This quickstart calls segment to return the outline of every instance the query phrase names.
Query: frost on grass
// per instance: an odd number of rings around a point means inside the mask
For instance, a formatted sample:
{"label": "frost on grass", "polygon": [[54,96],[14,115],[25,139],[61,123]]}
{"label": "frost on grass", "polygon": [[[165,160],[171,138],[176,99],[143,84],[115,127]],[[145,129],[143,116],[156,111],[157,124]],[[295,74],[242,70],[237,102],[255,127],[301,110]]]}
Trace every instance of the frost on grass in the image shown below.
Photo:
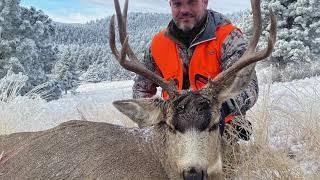
{"label": "frost on grass", "polygon": [[[254,133],[252,140],[248,142],[240,142],[240,155],[235,157],[239,158],[230,170],[239,179],[315,179],[319,179],[320,165],[320,135],[319,131],[320,127],[320,111],[318,108],[320,105],[320,78],[314,77],[314,78],[286,83],[276,83],[269,85],[261,85],[259,99],[254,108],[247,114],[247,118],[253,123]],[[37,131],[47,129],[69,120],[83,119],[84,120],[106,122],[126,126],[130,120],[124,119],[112,106],[111,101],[131,98],[131,93],[132,81],[117,82],[94,84],[88,84],[81,86],[74,95],[69,94],[56,101],[46,102],[40,99],[33,99],[22,97],[16,97],[11,102],[0,102],[0,117],[5,117],[5,121],[11,132],[32,131]],[[145,131],[146,141],[151,132]]]}
{"label": "frost on grass", "polygon": [[277,83],[270,85],[261,86],[261,90],[258,102],[253,109],[249,112],[247,116],[254,126],[254,135],[252,140],[248,142],[244,142],[240,144],[240,155],[233,171],[239,179],[316,179],[320,177],[320,135],[319,131],[320,127],[320,111],[318,108],[320,105],[320,82],[318,77],[301,81],[295,81],[288,83]]}
{"label": "frost on grass", "polygon": [[[43,109],[46,105],[46,101],[40,98],[40,94],[35,93],[35,91],[31,91],[23,96],[21,96],[21,90],[25,85],[28,79],[27,76],[20,73],[16,74],[9,70],[4,78],[0,79],[0,115],[1,119],[0,124],[0,134],[6,134],[14,132],[33,130],[42,130],[48,126],[48,122],[50,125],[50,121],[46,121],[45,116],[40,119]],[[34,90],[38,89],[37,86]]]}
{"label": "frost on grass", "polygon": [[8,71],[8,72],[5,77],[1,78],[0,81],[0,101],[2,102],[6,102],[11,101],[17,97],[18,96],[20,96],[20,91],[25,85],[28,78],[26,75],[22,75],[22,73],[16,74],[15,75],[12,71]]}
{"label": "frost on grass", "polygon": [[131,91],[132,81],[123,81],[121,82],[117,82],[94,84],[87,84],[80,87],[75,94],[69,94],[62,97],[61,99],[47,102],[39,98],[36,93],[27,97],[16,96],[9,101],[5,102],[0,101],[0,115],[1,119],[0,124],[0,134],[5,134],[17,132],[34,131],[44,130],[55,127],[61,123],[71,120],[84,120],[100,122],[105,122],[130,127],[136,126],[131,120],[115,109],[112,105],[113,100],[128,99],[132,96]]}

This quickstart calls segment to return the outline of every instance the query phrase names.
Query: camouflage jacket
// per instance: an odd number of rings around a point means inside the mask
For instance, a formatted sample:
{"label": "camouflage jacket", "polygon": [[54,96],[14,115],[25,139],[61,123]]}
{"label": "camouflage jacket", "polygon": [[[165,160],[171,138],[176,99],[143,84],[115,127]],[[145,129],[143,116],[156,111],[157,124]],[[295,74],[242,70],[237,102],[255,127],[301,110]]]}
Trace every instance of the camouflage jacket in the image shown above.
{"label": "camouflage jacket", "polygon": [[[188,70],[188,66],[192,56],[193,52],[195,49],[196,45],[202,42],[215,37],[215,31],[218,26],[230,23],[230,21],[221,14],[210,10],[208,10],[207,17],[205,24],[200,32],[191,43],[190,47],[185,47],[180,41],[170,34],[170,30],[166,35],[172,40],[177,43],[180,58],[183,63],[184,71],[184,77]],[[246,43],[241,32],[238,30],[234,30],[227,36],[222,45],[220,62],[221,66],[220,68],[224,70],[228,68],[236,61],[242,56],[246,49]],[[255,74],[252,79],[247,88],[240,93],[240,94],[226,102],[231,110],[233,114],[243,114],[254,105],[257,100],[259,91],[258,87],[257,78]],[[134,81],[133,90],[133,98],[145,98],[154,96],[156,94],[157,88],[156,90],[157,85],[148,80],[142,76],[137,75]],[[160,75],[162,75],[160,71],[156,66],[155,62],[151,54],[150,46],[146,51],[144,57],[143,62],[148,69]],[[172,20],[167,28],[171,28]]]}

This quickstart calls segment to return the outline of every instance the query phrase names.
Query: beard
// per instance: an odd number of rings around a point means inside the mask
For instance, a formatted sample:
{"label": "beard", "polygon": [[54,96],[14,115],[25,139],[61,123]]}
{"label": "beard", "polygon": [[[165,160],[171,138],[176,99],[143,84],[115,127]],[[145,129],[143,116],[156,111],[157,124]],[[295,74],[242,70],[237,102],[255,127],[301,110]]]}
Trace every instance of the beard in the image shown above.
{"label": "beard", "polygon": [[186,32],[191,31],[195,26],[195,22],[191,22],[187,23],[183,22],[179,23],[180,22],[176,22],[177,27],[183,31]]}
{"label": "beard", "polygon": [[174,22],[179,29],[185,32],[191,31],[197,24],[199,24],[204,16],[205,15],[198,16],[194,16],[194,15],[190,13],[186,13],[173,19]]}

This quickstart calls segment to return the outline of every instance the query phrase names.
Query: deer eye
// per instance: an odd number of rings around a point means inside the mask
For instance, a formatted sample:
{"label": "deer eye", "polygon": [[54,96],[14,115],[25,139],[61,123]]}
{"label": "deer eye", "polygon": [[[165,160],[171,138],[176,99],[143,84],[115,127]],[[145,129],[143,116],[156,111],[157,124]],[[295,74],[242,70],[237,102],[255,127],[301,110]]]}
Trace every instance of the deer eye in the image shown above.
{"label": "deer eye", "polygon": [[184,105],[178,105],[176,109],[179,113],[180,112],[184,111],[185,108]]}
{"label": "deer eye", "polygon": [[197,108],[197,111],[202,111],[208,109],[210,106],[208,102],[206,101],[202,101],[204,102],[200,102]]}
{"label": "deer eye", "polygon": [[210,102],[209,101],[205,101],[200,104],[204,107],[205,107],[209,108],[210,104]]}

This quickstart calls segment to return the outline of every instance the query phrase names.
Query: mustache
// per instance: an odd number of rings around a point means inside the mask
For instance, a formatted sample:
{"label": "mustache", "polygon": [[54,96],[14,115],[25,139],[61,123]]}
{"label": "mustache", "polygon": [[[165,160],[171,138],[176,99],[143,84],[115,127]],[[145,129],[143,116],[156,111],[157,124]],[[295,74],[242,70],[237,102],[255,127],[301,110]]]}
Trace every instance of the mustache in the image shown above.
{"label": "mustache", "polygon": [[186,12],[184,14],[183,12],[180,16],[179,14],[179,18],[191,17],[195,17],[194,16],[192,13]]}

